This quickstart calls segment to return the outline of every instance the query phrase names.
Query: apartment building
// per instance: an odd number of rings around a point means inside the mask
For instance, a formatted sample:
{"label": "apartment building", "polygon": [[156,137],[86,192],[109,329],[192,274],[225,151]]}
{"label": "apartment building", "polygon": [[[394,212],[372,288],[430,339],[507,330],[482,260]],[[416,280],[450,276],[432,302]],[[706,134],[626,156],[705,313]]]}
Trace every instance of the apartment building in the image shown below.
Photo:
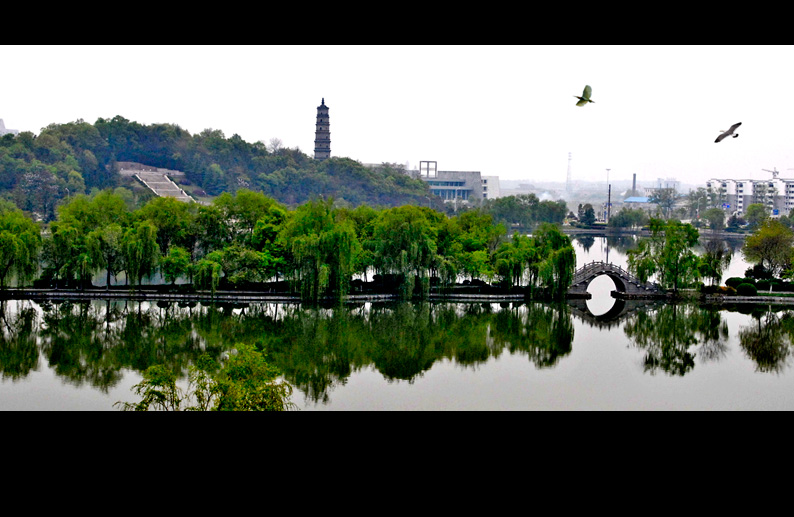
{"label": "apartment building", "polygon": [[749,204],[758,203],[764,204],[772,215],[788,215],[794,207],[794,179],[775,178],[762,180],[742,179],[711,179],[706,182],[706,188],[709,193],[714,196],[716,202],[729,214],[742,215]]}

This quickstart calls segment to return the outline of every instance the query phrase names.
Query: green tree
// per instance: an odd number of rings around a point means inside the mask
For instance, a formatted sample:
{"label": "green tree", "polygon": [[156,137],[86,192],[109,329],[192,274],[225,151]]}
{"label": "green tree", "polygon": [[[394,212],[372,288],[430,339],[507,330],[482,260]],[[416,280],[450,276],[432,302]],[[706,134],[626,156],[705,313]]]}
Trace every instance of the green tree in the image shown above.
{"label": "green tree", "polygon": [[792,245],[794,245],[794,232],[775,219],[767,219],[762,221],[754,233],[746,238],[742,250],[743,257],[750,263],[762,265],[768,271],[777,278],[785,269],[789,269],[792,262]]}
{"label": "green tree", "polygon": [[687,217],[693,219],[699,216],[702,216],[704,211],[710,207],[710,203],[707,190],[703,187],[699,187],[694,190],[690,190],[686,197],[686,201]]}
{"label": "green tree", "polygon": [[730,265],[732,254],[731,250],[722,239],[712,239],[706,242],[703,255],[701,255],[698,267],[701,277],[711,279],[711,285],[719,285],[724,270]]}
{"label": "green tree", "polygon": [[[537,264],[537,251],[531,238],[516,232],[509,241],[503,242],[494,254],[494,268],[497,274],[502,277],[503,284],[507,287],[520,286],[524,283],[527,272],[531,272],[537,268],[532,265]],[[531,286],[534,282],[534,277],[532,277],[527,280]]]}
{"label": "green tree", "polygon": [[222,274],[222,266],[217,262],[208,258],[203,258],[196,263],[194,267],[193,281],[194,285],[197,289],[209,290],[214,295],[220,282]]}
{"label": "green tree", "polygon": [[649,218],[645,211],[639,208],[635,209],[623,207],[618,213],[611,215],[607,225],[611,227],[626,228],[641,227],[648,223]]}
{"label": "green tree", "polygon": [[282,411],[290,409],[295,406],[289,401],[293,388],[288,382],[278,381],[279,371],[267,363],[265,355],[253,346],[237,342],[235,353],[230,354],[227,361],[216,378],[218,395],[217,410],[222,411]]}
{"label": "green tree", "polygon": [[187,391],[177,385],[178,376],[175,372],[163,365],[152,365],[143,372],[143,379],[131,389],[142,398],[138,403],[118,402],[114,404],[123,410],[146,411],[150,410],[171,411],[192,411],[205,410],[228,411],[282,411],[292,409],[296,406],[290,400],[293,390],[289,383],[278,380],[279,371],[268,363],[263,353],[251,345],[237,343],[221,367],[205,354],[200,357],[196,364],[189,367]]}
{"label": "green tree", "polygon": [[659,188],[654,190],[651,196],[649,196],[649,202],[652,203],[657,204],[666,218],[670,218],[672,214],[673,208],[678,200],[679,196],[675,188]]}
{"label": "green tree", "polygon": [[141,285],[143,279],[154,273],[160,254],[156,236],[157,228],[149,220],[136,223],[126,230],[122,238],[122,253],[124,257],[126,272],[132,285]]}
{"label": "green tree", "polygon": [[197,237],[195,233],[195,220],[198,206],[194,203],[186,203],[168,195],[167,197],[155,197],[145,204],[136,215],[153,223],[157,230],[157,239],[161,255],[167,255],[170,245],[175,245],[192,252]]}
{"label": "green tree", "polygon": [[528,229],[537,221],[537,210],[540,202],[536,195],[531,193],[514,196],[507,196],[485,200],[482,207],[485,212],[491,214],[494,221],[503,223],[505,227],[512,230],[513,227]]}
{"label": "green tree", "polygon": [[747,206],[745,212],[745,220],[747,221],[749,229],[753,231],[759,227],[769,216],[766,207],[761,203],[754,203]]}
{"label": "green tree", "polygon": [[691,224],[684,224],[676,220],[665,221],[653,218],[648,222],[652,236],[638,240],[638,248],[627,250],[629,271],[643,281],[647,281],[653,273],[658,275],[659,283],[666,288],[673,289],[676,293],[679,288],[690,284],[699,274],[697,267],[698,259],[691,247],[698,243],[699,233]]}
{"label": "green tree", "polygon": [[549,223],[542,223],[533,235],[533,239],[537,254],[540,259],[537,268],[538,276],[541,286],[546,288],[554,299],[564,299],[568,289],[571,284],[575,270],[575,252],[569,237],[562,233],[557,226]]}
{"label": "green tree", "polygon": [[589,202],[583,205],[579,204],[579,213],[578,217],[580,222],[584,225],[589,226],[595,223],[596,219],[595,211],[593,207]]}
{"label": "green tree", "polygon": [[111,283],[111,276],[116,276],[124,267],[122,244],[123,229],[119,224],[113,223],[107,226],[100,227],[90,232],[87,237],[87,247],[91,262],[99,268],[105,268],[106,272],[106,291]]}
{"label": "green tree", "polygon": [[336,222],[333,206],[333,199],[313,201],[299,206],[285,224],[277,239],[277,243],[284,249],[289,251],[288,261],[293,265],[290,274],[293,284],[300,288],[303,298],[307,300],[317,300],[320,296],[333,294],[338,297],[344,296],[348,291],[352,273],[357,263],[361,247],[352,221],[340,219]]}
{"label": "green tree", "polygon": [[188,251],[178,246],[171,246],[166,255],[162,256],[159,266],[165,281],[174,285],[177,278],[185,275],[189,275],[190,271],[191,261],[190,255]]}
{"label": "green tree", "polygon": [[707,221],[710,229],[716,231],[722,231],[725,227],[725,222],[726,214],[722,209],[718,208],[709,208],[702,213],[702,217]]}
{"label": "green tree", "polygon": [[39,265],[39,254],[41,247],[41,239],[39,226],[23,214],[21,210],[15,209],[0,209],[0,288],[5,288],[11,275],[16,276],[19,286],[31,279],[37,273]]}
{"label": "green tree", "polygon": [[437,263],[437,228],[428,217],[424,209],[411,206],[402,206],[382,211],[373,231],[373,239],[377,247],[375,255],[375,267],[379,272],[396,274],[402,276],[401,295],[409,299],[412,295],[417,276],[429,290],[429,283],[424,284],[425,280],[429,280],[428,273]]}
{"label": "green tree", "polygon": [[81,233],[79,227],[67,222],[53,221],[50,225],[50,237],[43,240],[41,257],[43,266],[42,278],[54,280],[56,289],[59,285],[59,280],[68,285],[74,280],[77,258],[84,250],[84,237]]}

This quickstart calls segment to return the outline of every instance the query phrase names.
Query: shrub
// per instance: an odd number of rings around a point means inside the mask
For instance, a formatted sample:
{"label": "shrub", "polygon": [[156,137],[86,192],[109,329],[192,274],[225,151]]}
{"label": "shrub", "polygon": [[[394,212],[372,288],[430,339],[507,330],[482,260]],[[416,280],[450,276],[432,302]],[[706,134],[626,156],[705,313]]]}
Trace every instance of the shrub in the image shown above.
{"label": "shrub", "polygon": [[740,277],[730,277],[732,278],[728,278],[725,282],[725,285],[731,287],[736,288],[739,284],[744,283],[744,278]]}
{"label": "shrub", "polygon": [[737,293],[736,289],[734,287],[726,286],[720,286],[720,290],[718,291],[722,294],[727,295],[736,295]]}
{"label": "shrub", "polygon": [[780,292],[790,292],[794,291],[794,283],[786,281],[782,281],[774,285],[773,290]]}
{"label": "shrub", "polygon": [[760,291],[769,291],[770,289],[770,285],[771,285],[770,281],[765,279],[761,279],[756,282],[756,289]]}
{"label": "shrub", "polygon": [[755,296],[757,293],[757,289],[755,285],[748,283],[742,283],[737,286],[736,289],[737,294],[741,296]]}

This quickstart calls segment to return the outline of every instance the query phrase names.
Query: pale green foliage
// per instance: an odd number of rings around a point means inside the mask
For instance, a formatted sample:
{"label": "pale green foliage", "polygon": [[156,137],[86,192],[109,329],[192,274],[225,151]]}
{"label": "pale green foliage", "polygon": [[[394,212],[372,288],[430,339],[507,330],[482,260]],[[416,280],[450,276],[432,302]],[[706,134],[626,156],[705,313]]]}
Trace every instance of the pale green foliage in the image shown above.
{"label": "pale green foliage", "polygon": [[661,285],[666,288],[670,288],[677,291],[681,287],[689,285],[700,276],[698,267],[699,259],[691,249],[698,242],[699,232],[690,224],[684,224],[676,220],[664,221],[660,219],[651,219],[649,225],[652,236],[639,240],[637,248],[628,250],[628,270],[642,281],[647,281],[652,275],[656,274]]}
{"label": "pale green foliage", "polygon": [[569,238],[554,225],[549,223],[542,223],[531,238],[515,233],[510,241],[502,244],[494,256],[496,273],[501,276],[508,286],[525,284],[530,288],[545,287],[553,298],[563,297],[569,286],[575,270],[575,252]]}
{"label": "pale green foliage", "polygon": [[237,343],[221,367],[207,355],[202,355],[195,365],[189,366],[187,390],[183,390],[177,384],[177,374],[162,365],[154,365],[144,371],[143,380],[132,388],[135,394],[142,397],[138,403],[118,402],[114,404],[124,410],[146,411],[150,410],[171,411],[204,411],[209,410],[232,411],[283,411],[296,407],[289,399],[294,388],[286,382],[277,380],[279,371],[267,363],[264,354],[251,345]]}
{"label": "pale green foliage", "polygon": [[769,216],[767,209],[763,203],[751,203],[746,208],[744,217],[748,224],[750,229],[754,230],[760,226]]}
{"label": "pale green foliage", "polygon": [[742,249],[742,254],[749,263],[761,264],[767,270],[777,277],[784,270],[790,267],[793,257],[794,233],[779,221],[774,219],[767,219],[762,221],[756,231],[745,239]]}
{"label": "pale green foliage", "polygon": [[16,275],[19,284],[32,279],[38,267],[39,252],[41,247],[40,228],[18,209],[0,211],[0,287],[5,287],[10,275]]}
{"label": "pale green foliage", "polygon": [[194,267],[193,281],[196,288],[199,289],[209,290],[214,294],[219,284],[221,276],[222,268],[218,262],[206,258],[200,260]]}
{"label": "pale green foliage", "polygon": [[403,206],[382,211],[373,229],[373,241],[375,245],[374,266],[379,272],[403,275],[403,281],[401,285],[401,293],[406,298],[412,296],[415,277],[424,278],[438,263],[436,238],[439,232],[427,217],[424,209],[412,206]]}
{"label": "pale green foliage", "polygon": [[143,279],[151,275],[155,270],[160,254],[160,249],[156,239],[157,229],[149,220],[134,223],[133,227],[127,229],[122,239],[122,252],[125,260],[126,270],[132,284],[140,284]]}
{"label": "pale green foliage", "polygon": [[340,297],[347,293],[350,277],[359,263],[358,255],[362,252],[353,221],[347,220],[335,221],[335,212],[332,207],[333,200],[310,202],[298,208],[284,225],[284,229],[279,235],[277,242],[283,249],[289,249],[293,265],[292,283],[300,288],[302,298],[306,300],[318,300],[321,296],[333,293]]}

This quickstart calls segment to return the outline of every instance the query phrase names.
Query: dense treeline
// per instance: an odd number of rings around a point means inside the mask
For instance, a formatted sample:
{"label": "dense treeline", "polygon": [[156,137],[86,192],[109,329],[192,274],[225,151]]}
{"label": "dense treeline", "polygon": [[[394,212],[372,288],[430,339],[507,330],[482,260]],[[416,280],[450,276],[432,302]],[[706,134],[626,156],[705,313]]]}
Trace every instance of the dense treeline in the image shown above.
{"label": "dense treeline", "polygon": [[[242,188],[262,193],[284,205],[294,207],[317,197],[334,198],[337,206],[353,207],[365,204],[375,207],[414,205],[427,206],[451,215],[456,205],[446,205],[436,196],[432,195],[426,183],[406,173],[400,165],[385,163],[371,168],[349,158],[333,158],[317,161],[297,149],[284,148],[277,144],[249,143],[236,134],[227,139],[220,130],[207,129],[194,135],[174,124],[143,125],[116,115],[113,119],[99,118],[94,125],[81,120],[64,124],[50,124],[37,136],[29,132],[0,136],[0,195],[36,218],[48,222],[56,218],[56,207],[74,196],[111,188],[131,187],[130,179],[119,176],[119,162],[138,162],[148,166],[185,172],[185,190],[213,197],[225,192],[233,194]],[[564,201],[541,201],[533,194],[486,200],[481,204],[484,210],[509,228],[530,229],[540,222],[562,223],[567,210]],[[146,189],[116,190],[130,206],[142,205],[152,197]]]}
{"label": "dense treeline", "polygon": [[315,199],[291,209],[264,194],[245,189],[219,195],[209,206],[182,202],[170,197],[154,198],[139,208],[131,209],[123,196],[109,188],[89,195],[78,194],[56,208],[57,217],[44,232],[18,209],[7,203],[0,207],[0,249],[7,267],[0,280],[4,286],[14,274],[19,285],[34,280],[36,286],[87,287],[96,273],[105,272],[107,286],[122,272],[132,289],[159,272],[165,282],[175,286],[177,279],[185,279],[192,288],[215,291],[220,288],[272,288],[280,286],[300,293],[304,300],[343,296],[368,286],[408,298],[428,296],[431,285],[446,289],[462,279],[556,297],[563,296],[574,271],[575,258],[570,239],[551,223],[541,224],[530,237],[516,232],[509,239],[504,225],[482,210],[470,210],[451,217],[430,208],[409,205],[377,209],[364,204],[354,208],[336,206],[333,199]]}
{"label": "dense treeline", "polygon": [[334,158],[318,162],[297,149],[273,147],[269,150],[263,142],[248,143],[236,134],[227,139],[220,130],[207,129],[194,135],[173,124],[143,125],[118,116],[111,119],[99,118],[94,125],[80,120],[70,123],[49,125],[37,136],[29,132],[0,136],[0,193],[23,210],[37,213],[45,222],[56,218],[55,206],[74,195],[123,185],[116,163],[126,161],[139,162],[154,167],[184,171],[188,183],[198,187],[211,196],[244,188],[261,192],[287,205],[298,205],[318,196],[334,197],[339,204],[385,206],[434,203],[440,207],[440,199],[428,200],[429,190],[425,183],[406,174],[398,167],[386,163],[372,169],[348,158]]}

